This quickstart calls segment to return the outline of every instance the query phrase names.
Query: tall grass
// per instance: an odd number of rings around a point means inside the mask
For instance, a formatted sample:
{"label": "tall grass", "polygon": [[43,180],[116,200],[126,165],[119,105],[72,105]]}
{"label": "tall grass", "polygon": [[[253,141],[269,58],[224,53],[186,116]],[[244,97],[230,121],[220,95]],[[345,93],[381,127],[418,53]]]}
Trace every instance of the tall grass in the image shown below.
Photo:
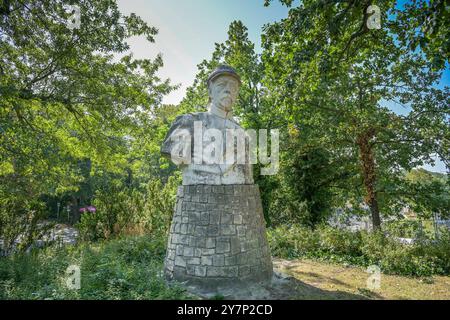
{"label": "tall grass", "polygon": [[[160,237],[139,236],[112,240],[91,244],[85,243],[72,247],[57,248],[53,247],[36,250],[28,254],[17,254],[0,259],[0,299],[165,299],[181,299],[189,297],[180,286],[168,286],[162,276],[163,257],[165,252],[164,239]],[[79,290],[69,289],[66,283],[69,274],[66,274],[67,266],[76,265],[80,267],[81,277],[81,285]]]}

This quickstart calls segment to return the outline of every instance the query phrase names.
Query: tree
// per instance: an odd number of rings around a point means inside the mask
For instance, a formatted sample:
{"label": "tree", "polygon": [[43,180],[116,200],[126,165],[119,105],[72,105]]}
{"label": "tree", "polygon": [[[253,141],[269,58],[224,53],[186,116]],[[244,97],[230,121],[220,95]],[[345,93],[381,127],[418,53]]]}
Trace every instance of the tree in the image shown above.
{"label": "tree", "polygon": [[424,218],[428,219],[432,218],[434,214],[438,214],[442,218],[448,218],[449,216],[448,208],[450,207],[450,182],[447,175],[429,172],[424,169],[413,169],[405,175],[405,190],[402,190],[401,195],[406,203],[413,211],[418,213],[420,218]]}
{"label": "tree", "polygon": [[[329,1],[309,0],[290,10],[287,19],[266,26],[263,36],[263,61],[266,66],[267,81],[266,86],[271,94],[278,97],[277,111],[291,124],[303,132],[302,138],[311,140],[329,150],[335,160],[344,159],[357,170],[348,170],[346,185],[342,190],[342,199],[352,199],[359,206],[360,193],[364,194],[364,201],[370,210],[374,228],[378,229],[381,225],[380,210],[388,214],[397,200],[391,191],[397,187],[402,170],[408,171],[416,166],[432,162],[432,154],[438,154],[443,161],[448,161],[449,128],[445,121],[448,114],[449,96],[448,88],[441,90],[434,88],[442,72],[426,59],[422,50],[412,50],[407,43],[398,40],[404,26],[403,22],[391,14],[399,11],[394,6],[394,1],[377,2],[381,10],[383,27],[379,30],[369,28],[367,22],[370,16],[367,9],[374,1]],[[402,106],[410,112],[402,116],[389,110],[388,104]],[[281,1],[290,6],[293,1]]]}
{"label": "tree", "polygon": [[274,190],[275,196],[272,197],[271,210],[271,215],[272,221],[278,224],[287,224],[298,223],[310,227],[314,227],[327,220],[331,214],[331,203],[333,197],[330,186],[330,182],[334,180],[336,175],[332,168],[327,150],[318,148],[296,141],[291,141],[288,145],[288,149],[283,152],[281,161],[283,164],[278,180],[278,187]]}
{"label": "tree", "polygon": [[433,68],[440,69],[445,67],[445,62],[449,63],[450,51],[450,11],[445,0],[416,0],[404,4],[404,8],[395,10],[395,12],[398,16],[399,26],[399,40],[412,50],[420,46],[428,59],[432,64]]}
{"label": "tree", "polygon": [[149,123],[153,110],[160,105],[162,97],[174,88],[167,80],[163,81],[158,78],[157,71],[163,65],[160,55],[153,59],[135,59],[125,52],[129,49],[126,39],[132,36],[141,36],[152,43],[157,31],[134,14],[127,16],[121,14],[115,1],[103,0],[76,2],[81,14],[80,25],[74,28],[68,23],[74,14],[64,9],[72,1],[20,1],[10,0],[0,4],[0,167],[2,204],[10,194],[19,194],[37,199],[40,194],[53,194],[76,189],[87,175],[81,173],[71,164],[89,159],[92,172],[104,170],[112,172],[123,172],[130,164],[126,156],[133,145],[127,142],[151,134]]}

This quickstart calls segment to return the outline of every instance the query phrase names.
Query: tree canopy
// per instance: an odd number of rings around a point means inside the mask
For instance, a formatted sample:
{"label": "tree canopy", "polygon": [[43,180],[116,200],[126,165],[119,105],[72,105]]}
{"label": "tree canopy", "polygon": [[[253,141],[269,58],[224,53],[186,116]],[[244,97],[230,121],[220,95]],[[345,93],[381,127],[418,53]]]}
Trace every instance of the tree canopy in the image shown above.
{"label": "tree canopy", "polygon": [[[432,161],[432,154],[438,154],[444,161],[448,160],[449,127],[447,123],[449,108],[449,91],[437,89],[436,85],[441,76],[443,65],[429,58],[431,47],[412,49],[404,34],[404,18],[415,13],[410,6],[403,10],[396,9],[394,0],[379,3],[382,25],[382,29],[370,29],[367,25],[368,16],[367,9],[373,1],[315,1],[311,0],[291,9],[287,18],[267,26],[263,35],[263,58],[268,76],[267,89],[278,97],[279,112],[295,127],[299,129],[301,138],[316,142],[332,152],[338,163],[345,163],[343,170],[349,170],[344,193],[346,201],[353,199],[359,202],[360,195],[364,195],[366,204],[370,209],[374,226],[380,227],[380,206],[383,212],[389,212],[401,198],[401,193],[398,189],[402,182],[402,172]],[[396,114],[387,107],[394,105],[403,107],[408,111],[406,115]],[[281,1],[290,6],[292,1]],[[433,54],[440,54],[440,47]]]}

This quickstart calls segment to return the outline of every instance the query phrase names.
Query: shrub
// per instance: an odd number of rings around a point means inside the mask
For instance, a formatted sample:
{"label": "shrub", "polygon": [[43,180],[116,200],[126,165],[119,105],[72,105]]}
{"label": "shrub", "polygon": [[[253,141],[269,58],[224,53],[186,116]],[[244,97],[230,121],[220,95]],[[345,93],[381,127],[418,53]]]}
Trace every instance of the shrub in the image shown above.
{"label": "shrub", "polygon": [[135,190],[123,190],[115,192],[107,191],[101,191],[97,193],[94,202],[96,208],[96,212],[86,212],[82,214],[80,221],[78,225],[82,239],[91,241],[110,238],[111,236],[124,235],[156,234],[165,235],[169,227],[175,203],[176,193],[176,189],[178,185],[178,179],[172,176],[164,186],[163,186],[160,180],[153,180],[148,183],[144,191]]}
{"label": "shrub", "polygon": [[383,228],[387,233],[393,236],[404,238],[419,238],[423,237],[430,236],[422,225],[420,220],[409,220],[406,219],[402,220],[398,220],[388,221],[384,223]]}
{"label": "shrub", "polygon": [[[290,135],[285,137],[288,141],[285,145],[285,149],[280,155],[283,166],[280,167],[279,175],[268,180],[276,180],[269,184],[263,183],[262,192],[263,199],[268,198],[267,205],[264,209],[269,212],[270,224],[274,226],[285,224],[294,223],[314,227],[322,223],[328,219],[331,213],[330,206],[331,208],[332,194],[330,185],[334,181],[333,177],[336,171],[330,164],[330,153],[326,149],[302,143],[301,143],[296,131],[294,128]],[[263,181],[268,179],[264,177]]]}
{"label": "shrub", "polygon": [[399,242],[394,237],[378,232],[370,233],[363,231],[353,232],[334,228],[327,226],[322,226],[314,230],[298,226],[282,226],[269,230],[269,241],[273,255],[283,258],[294,258],[305,257],[347,263],[366,267],[373,264],[379,265],[384,273],[417,276],[426,276],[434,274],[450,275],[450,232],[443,233],[439,240],[433,241],[426,239],[411,245],[406,245]]}
{"label": "shrub", "polygon": [[29,199],[25,196],[17,194],[12,194],[5,197],[0,193],[0,239],[2,242],[0,245],[0,256],[3,254],[8,254],[14,251],[24,251],[32,246],[35,241],[40,238],[51,228],[51,224],[45,224],[41,223],[46,216],[43,203],[37,200]]}
{"label": "shrub", "polygon": [[268,239],[271,246],[272,254],[276,256],[287,258],[294,258],[305,255],[318,249],[318,239],[313,239],[314,233],[310,232],[309,229],[305,228],[287,227],[283,226],[277,228],[269,229],[268,235]]}

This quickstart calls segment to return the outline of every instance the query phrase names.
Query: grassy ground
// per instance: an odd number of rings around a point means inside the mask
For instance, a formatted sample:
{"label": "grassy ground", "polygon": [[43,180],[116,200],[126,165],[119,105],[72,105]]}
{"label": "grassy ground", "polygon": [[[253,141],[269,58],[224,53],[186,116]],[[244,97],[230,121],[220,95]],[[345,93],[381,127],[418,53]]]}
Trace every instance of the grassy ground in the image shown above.
{"label": "grassy ground", "polygon": [[297,284],[292,292],[290,299],[444,299],[446,300],[450,299],[450,277],[444,276],[436,276],[421,278],[387,275],[381,274],[380,290],[368,290],[366,283],[367,279],[370,275],[365,269],[357,267],[348,267],[341,265],[303,259],[299,260],[293,260],[275,259],[274,264],[277,269],[293,277]]}
{"label": "grassy ground", "polygon": [[[178,285],[168,287],[162,276],[165,237],[140,236],[94,243],[86,243],[60,248],[53,247],[36,250],[29,254],[21,254],[0,258],[0,299],[126,299],[189,299],[194,297]],[[274,259],[275,270],[291,276],[291,278],[278,277],[270,286],[258,288],[258,292],[252,289],[250,293],[240,292],[233,295],[235,299],[263,298],[268,299],[450,299],[450,277],[438,276],[421,278],[387,275],[381,275],[381,288],[377,291],[371,291],[366,288],[366,280],[370,275],[363,268],[351,267],[304,259],[287,260]],[[79,266],[81,274],[81,288],[77,290],[68,290],[66,283],[68,275],[65,270],[72,265]]]}

